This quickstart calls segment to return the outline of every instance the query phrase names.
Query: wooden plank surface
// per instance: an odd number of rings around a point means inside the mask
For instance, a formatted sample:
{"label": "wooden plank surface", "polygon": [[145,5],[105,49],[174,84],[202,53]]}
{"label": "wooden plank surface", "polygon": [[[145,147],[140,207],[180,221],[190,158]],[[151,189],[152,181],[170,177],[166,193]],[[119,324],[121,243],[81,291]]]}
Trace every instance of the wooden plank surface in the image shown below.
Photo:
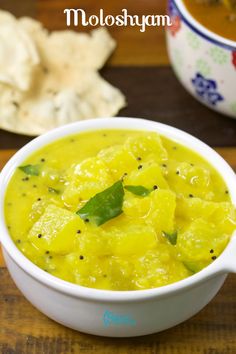
{"label": "wooden plank surface", "polygon": [[6,0],[0,0],[0,9],[2,10],[9,11],[13,14],[18,17],[25,16],[30,16],[36,18],[36,5],[37,5],[35,1],[29,0],[12,1]]}
{"label": "wooden plank surface", "polygon": [[[141,117],[158,121],[175,126],[188,132],[196,136],[212,146],[233,146],[236,142],[236,120],[221,115],[207,108],[194,99],[180,84],[169,67],[108,67],[102,70],[102,75],[110,82],[121,89],[127,97],[128,106],[119,112],[119,116]],[[21,147],[30,139],[26,137],[0,131],[0,149],[17,148]]]}
{"label": "wooden plank surface", "polygon": [[0,267],[0,278],[1,282],[0,303],[2,307],[0,311],[0,354],[68,354],[72,353],[77,354],[146,354],[236,354],[236,340],[235,336],[236,328],[236,308],[235,299],[236,277],[231,275],[227,280],[223,288],[211,303],[195,316],[186,322],[171,329],[157,334],[137,338],[119,339],[98,337],[76,332],[60,325],[47,318],[33,307],[19,292],[9,277],[6,269]]}
{"label": "wooden plank surface", "polygon": [[[105,78],[123,91],[127,98],[128,106],[118,114],[132,117],[136,116],[159,121],[178,127],[191,133],[213,146],[231,146],[236,144],[236,121],[213,112],[196,101],[184,90],[175,77],[170,67],[161,67],[169,64],[166,52],[164,29],[151,27],[144,33],[140,33],[138,28],[130,27],[114,27],[109,28],[110,33],[117,40],[118,46],[102,73]],[[166,0],[140,0],[136,3],[132,0],[113,0],[109,1],[81,0],[78,4],[78,0],[26,0],[16,1],[0,0],[0,7],[19,16],[30,15],[41,21],[49,30],[66,28],[65,19],[63,12],[64,8],[83,8],[88,15],[97,14],[100,8],[104,9],[104,13],[116,15],[125,7],[130,14],[160,14],[165,12]],[[14,135],[0,130],[0,149],[19,148],[29,141],[28,137]],[[85,29],[79,26],[76,30],[80,31]],[[118,65],[123,67],[113,67]]]}
{"label": "wooden plank surface", "polygon": [[[65,8],[80,8],[86,11],[87,16],[100,14],[98,10],[103,9],[105,15],[116,15],[121,14],[122,9],[126,8],[129,14],[134,15],[164,14],[166,10],[166,0],[138,0],[137,2],[133,0],[101,0],[97,1],[93,0],[60,0],[10,0],[0,0],[0,8],[11,12],[18,17],[27,15],[31,16],[40,21],[50,30],[61,30],[66,29],[66,18],[63,12]],[[114,26],[109,28],[111,35],[116,39],[118,44],[115,53],[109,61],[109,65],[164,65],[168,63],[168,59],[165,42],[164,28],[148,27],[145,33],[140,33],[139,28],[128,26],[126,28]],[[71,29],[79,31],[89,31],[95,27],[85,27],[79,26]]]}
{"label": "wooden plank surface", "polygon": [[[105,15],[116,15],[121,14],[122,9],[127,9],[128,13],[132,15],[136,15],[164,14],[166,11],[166,0],[140,0],[136,1],[132,0],[102,0],[98,1],[90,0],[69,0],[65,1],[61,0],[57,0],[51,1],[43,0],[37,2],[37,18],[46,26],[51,30],[58,29],[65,29],[66,25],[65,16],[63,12],[65,8],[80,8],[85,10],[87,16],[99,14],[99,10],[103,9]],[[145,33],[140,33],[138,27],[127,26],[126,28],[114,26],[109,28],[110,33],[117,41],[118,45],[115,53],[109,61],[109,65],[165,65],[168,61],[165,43],[164,28],[148,27]],[[80,31],[87,31],[88,27],[79,26],[73,29]]]}

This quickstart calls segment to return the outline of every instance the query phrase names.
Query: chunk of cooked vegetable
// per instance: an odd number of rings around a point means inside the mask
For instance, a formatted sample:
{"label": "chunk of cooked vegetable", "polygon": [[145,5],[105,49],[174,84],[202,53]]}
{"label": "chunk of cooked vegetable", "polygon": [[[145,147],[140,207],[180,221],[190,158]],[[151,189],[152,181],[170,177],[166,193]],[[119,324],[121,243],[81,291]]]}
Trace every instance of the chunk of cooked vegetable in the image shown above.
{"label": "chunk of cooked vegetable", "polygon": [[78,216],[71,212],[62,208],[60,208],[54,205],[48,205],[48,206],[43,214],[30,230],[28,237],[29,241],[37,248],[47,250],[56,253],[65,254],[73,250],[77,234],[77,230],[83,230],[84,226],[82,220]]}

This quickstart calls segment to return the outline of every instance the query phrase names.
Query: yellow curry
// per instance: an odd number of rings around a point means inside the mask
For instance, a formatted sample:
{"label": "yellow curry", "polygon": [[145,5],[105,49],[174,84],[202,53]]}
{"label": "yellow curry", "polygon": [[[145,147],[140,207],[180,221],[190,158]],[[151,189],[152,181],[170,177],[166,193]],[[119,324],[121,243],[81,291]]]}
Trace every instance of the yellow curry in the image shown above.
{"label": "yellow curry", "polygon": [[204,26],[210,30],[221,36],[231,40],[236,41],[236,6],[233,10],[226,6],[223,1],[217,0],[184,0],[185,5],[194,18],[198,21]]}
{"label": "yellow curry", "polygon": [[5,218],[10,233],[17,246],[25,256],[46,272],[70,282],[93,288],[116,290],[133,290],[153,288],[166,285],[188,277],[216,260],[226,246],[236,226],[236,215],[226,186],[221,177],[211,165],[196,153],[185,147],[151,132],[120,130],[102,130],[78,134],[64,138],[40,149],[17,168],[8,186],[5,201]]}

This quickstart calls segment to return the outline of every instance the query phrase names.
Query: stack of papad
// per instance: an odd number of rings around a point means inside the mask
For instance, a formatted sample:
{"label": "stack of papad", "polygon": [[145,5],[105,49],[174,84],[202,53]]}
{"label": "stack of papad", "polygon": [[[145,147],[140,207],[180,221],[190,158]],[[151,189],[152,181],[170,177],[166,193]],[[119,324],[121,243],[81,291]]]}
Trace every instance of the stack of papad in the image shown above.
{"label": "stack of papad", "polygon": [[114,116],[125,104],[125,99],[121,92],[103,79],[98,72],[111,54],[115,47],[115,42],[104,28],[94,29],[90,34],[80,33],[68,30],[49,33],[40,23],[30,18],[22,18],[18,20],[7,12],[0,11],[0,127],[7,130],[28,135],[38,135],[58,126],[71,122],[90,118]]}

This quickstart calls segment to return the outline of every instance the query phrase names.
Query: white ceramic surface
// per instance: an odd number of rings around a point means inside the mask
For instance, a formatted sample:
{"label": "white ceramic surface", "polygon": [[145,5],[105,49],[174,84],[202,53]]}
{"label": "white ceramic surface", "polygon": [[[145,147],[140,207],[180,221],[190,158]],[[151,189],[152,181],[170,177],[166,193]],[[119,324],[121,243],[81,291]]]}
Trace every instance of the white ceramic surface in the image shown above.
{"label": "white ceramic surface", "polygon": [[83,332],[105,336],[126,337],[144,335],[164,330],[177,324],[191,317],[205,306],[215,295],[222,285],[229,272],[236,272],[236,232],[233,236],[226,249],[216,261],[198,273],[188,278],[173,284],[155,289],[134,291],[113,291],[92,289],[73,284],[59,279],[43,271],[27,259],[16,247],[9,234],[4,221],[4,200],[6,188],[11,177],[15,170],[31,153],[50,142],[67,135],[95,129],[137,129],[157,132],[189,147],[205,157],[217,169],[224,179],[231,195],[233,202],[236,206],[236,177],[233,171],[225,161],[212,149],[194,137],[184,132],[166,125],[141,119],[127,118],[109,119],[106,118],[75,123],[61,127],[35,139],[19,151],[15,155],[5,166],[0,175],[0,237],[8,270],[19,289],[32,304],[49,317],[62,324]]}
{"label": "white ceramic surface", "polygon": [[217,111],[236,118],[236,42],[224,38],[208,30],[193,18],[186,8],[182,0],[169,0],[168,6],[168,10],[173,25],[167,29],[167,42],[169,57],[173,68],[178,78],[185,88],[196,98],[204,104]]}

